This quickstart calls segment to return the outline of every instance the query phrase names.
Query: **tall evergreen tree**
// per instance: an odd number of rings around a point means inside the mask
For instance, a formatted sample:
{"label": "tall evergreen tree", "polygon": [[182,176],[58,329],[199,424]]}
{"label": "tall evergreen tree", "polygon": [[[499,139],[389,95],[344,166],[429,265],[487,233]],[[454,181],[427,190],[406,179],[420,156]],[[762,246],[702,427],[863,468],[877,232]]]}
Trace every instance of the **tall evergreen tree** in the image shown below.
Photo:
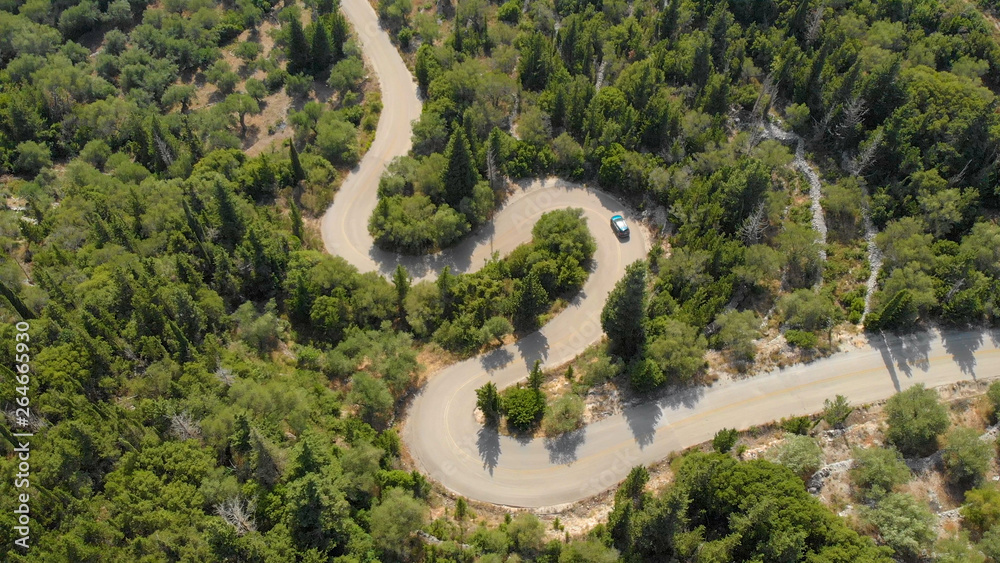
{"label": "tall evergreen tree", "polygon": [[312,73],[314,77],[320,76],[328,71],[333,60],[330,38],[326,27],[322,21],[316,23],[312,38],[311,55]]}
{"label": "tall evergreen tree", "polygon": [[659,21],[657,22],[656,31],[658,39],[672,41],[673,37],[677,30],[679,15],[679,8],[682,0],[668,0],[668,4],[666,8],[660,12]]}
{"label": "tall evergreen tree", "polygon": [[528,36],[521,53],[518,70],[521,84],[526,90],[541,91],[546,87],[552,68],[552,56],[550,52],[548,40],[541,32],[535,32]]}
{"label": "tall evergreen tree", "polygon": [[310,53],[307,38],[300,22],[297,18],[293,18],[290,23],[290,29],[289,42],[287,48],[287,72],[292,75],[309,72],[311,68],[310,61]]}
{"label": "tall evergreen tree", "polygon": [[[476,390],[477,398],[477,405],[490,423],[495,422],[499,416],[501,400],[498,390],[493,382],[488,382],[484,385]],[[459,517],[456,510],[456,518],[460,518]]]}
{"label": "tall evergreen tree", "polygon": [[625,276],[619,281],[609,295],[601,315],[602,328],[608,336],[610,343],[610,352],[625,358],[629,358],[637,354],[641,349],[645,339],[645,322],[648,293],[646,287],[647,267],[645,261],[637,261],[627,266]]}
{"label": "tall evergreen tree", "polygon": [[456,283],[456,276],[451,273],[450,266],[446,266],[437,279],[437,286],[442,309],[442,318],[446,319],[451,317],[454,310],[454,287]]}
{"label": "tall evergreen tree", "polygon": [[344,45],[348,36],[348,26],[345,17],[339,12],[333,12],[326,19],[330,32],[330,38],[332,61],[334,63],[344,58]]}
{"label": "tall evergreen tree", "polygon": [[501,166],[502,133],[499,128],[494,127],[489,134],[486,144],[486,156],[488,180],[492,189],[496,190],[503,186],[503,174]]}
{"label": "tall evergreen tree", "polygon": [[434,47],[428,43],[424,43],[417,49],[414,72],[418,85],[419,92],[423,96],[427,96],[429,83],[436,75],[439,68],[438,62],[434,53]]}
{"label": "tall evergreen tree", "polygon": [[289,142],[290,150],[291,169],[293,178],[296,183],[305,179],[305,174],[300,161],[298,153],[294,146],[294,142]]}
{"label": "tall evergreen tree", "polygon": [[333,0],[318,0],[316,5],[317,13],[322,16],[334,13],[340,3]]}
{"label": "tall evergreen tree", "polygon": [[304,227],[301,212],[293,200],[290,205],[290,214],[292,234],[301,241],[303,240],[303,235]]}
{"label": "tall evergreen tree", "polygon": [[540,366],[540,360],[535,360],[531,371],[528,377],[528,387],[535,390],[539,390],[544,382],[544,375]]}
{"label": "tall evergreen tree", "polygon": [[519,327],[532,328],[537,324],[537,316],[541,313],[543,308],[548,301],[548,295],[536,272],[532,270],[519,285],[514,295],[514,321]]}
{"label": "tall evergreen tree", "polygon": [[458,209],[460,203],[464,197],[471,196],[475,185],[478,181],[478,173],[473,164],[469,145],[462,127],[456,125],[454,129],[446,149],[445,155],[447,163],[443,173],[443,180],[445,191],[445,201],[454,208]]}
{"label": "tall evergreen tree", "polygon": [[230,447],[231,451],[237,454],[244,455],[248,454],[252,449],[251,440],[251,435],[252,431],[247,416],[241,413],[236,415],[234,423],[234,429],[230,438]]}
{"label": "tall evergreen tree", "polygon": [[399,315],[403,316],[405,299],[410,288],[411,279],[407,270],[402,264],[398,264],[394,273],[392,279],[397,295],[397,310]]}
{"label": "tall evergreen tree", "polygon": [[456,52],[461,53],[463,49],[464,45],[463,35],[464,31],[463,27],[460,23],[457,17],[454,22],[453,47]]}
{"label": "tall evergreen tree", "polygon": [[236,246],[242,240],[246,230],[246,221],[237,204],[238,197],[234,194],[228,182],[223,178],[217,175],[214,184],[214,193],[218,206],[219,232],[221,243],[230,248]]}

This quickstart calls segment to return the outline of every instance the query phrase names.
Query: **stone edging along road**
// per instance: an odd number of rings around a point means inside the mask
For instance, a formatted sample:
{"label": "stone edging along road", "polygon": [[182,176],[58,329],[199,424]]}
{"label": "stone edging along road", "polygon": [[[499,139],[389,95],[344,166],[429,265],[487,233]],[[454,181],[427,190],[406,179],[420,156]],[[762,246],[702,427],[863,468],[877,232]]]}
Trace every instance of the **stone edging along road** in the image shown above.
{"label": "stone edging along road", "polygon": [[[919,382],[932,386],[970,378],[1000,377],[1000,331],[919,334],[905,338],[874,338],[871,345],[815,362],[715,388],[690,389],[659,401],[626,408],[622,412],[556,439],[519,440],[482,427],[474,420],[475,389],[490,380],[502,389],[525,377],[535,358],[550,366],[565,362],[601,338],[599,316],[606,297],[629,263],[646,256],[648,241],[636,219],[611,195],[556,179],[539,180],[520,186],[497,214],[492,224],[451,250],[429,257],[404,257],[375,248],[366,226],[375,204],[378,180],[387,163],[410,150],[411,121],[419,117],[421,106],[413,79],[366,0],[344,0],[341,7],[361,40],[362,47],[381,84],[384,107],[373,144],[356,169],[347,177],[322,221],[322,235],[326,249],[364,271],[375,271],[387,276],[402,262],[416,279],[432,279],[447,265],[458,271],[475,271],[494,250],[503,254],[531,238],[531,227],[543,212],[570,207],[582,208],[598,244],[591,275],[577,298],[542,329],[510,345],[451,366],[434,375],[412,402],[402,436],[421,470],[454,492],[477,500],[518,507],[551,507],[591,497],[618,483],[634,465],[653,463],[674,451],[708,440],[722,427],[744,428],[786,416],[818,412],[825,399],[841,393],[857,404],[885,399],[896,391]],[[634,226],[632,240],[619,243],[607,222],[613,213],[624,213]]]}

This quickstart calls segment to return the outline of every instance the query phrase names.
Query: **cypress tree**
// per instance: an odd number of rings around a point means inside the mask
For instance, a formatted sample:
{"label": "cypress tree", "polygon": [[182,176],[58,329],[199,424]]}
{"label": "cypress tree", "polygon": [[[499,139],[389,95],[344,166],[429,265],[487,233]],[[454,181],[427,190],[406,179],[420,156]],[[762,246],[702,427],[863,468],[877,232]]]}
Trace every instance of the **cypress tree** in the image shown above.
{"label": "cypress tree", "polygon": [[392,279],[397,295],[397,307],[398,313],[402,318],[404,311],[404,307],[405,299],[411,286],[411,279],[406,268],[402,264],[398,264]]}
{"label": "cypress tree", "polygon": [[533,328],[537,323],[537,318],[548,301],[548,295],[536,272],[532,270],[522,282],[514,295],[515,299],[515,305],[514,320],[516,325],[527,328]]}
{"label": "cypress tree", "polygon": [[[476,390],[477,398],[477,405],[486,417],[488,421],[495,422],[500,413],[500,404],[501,400],[497,388],[493,382],[488,382],[484,385]],[[456,518],[459,518],[456,505]]]}
{"label": "cypress tree", "polygon": [[681,0],[670,0],[666,9],[660,12],[660,19],[656,27],[656,35],[657,39],[663,39],[672,40],[677,30],[677,21],[680,10]]}
{"label": "cypress tree", "polygon": [[293,235],[301,241],[303,238],[303,222],[300,210],[293,200],[290,206],[291,227]]}
{"label": "cypress tree", "polygon": [[539,91],[544,90],[548,83],[549,75],[552,70],[552,55],[549,51],[549,45],[547,40],[541,32],[536,32],[528,36],[521,53],[518,70],[521,84],[526,90]]}
{"label": "cypress tree", "polygon": [[437,286],[442,309],[442,318],[448,319],[454,311],[454,287],[456,283],[456,276],[450,273],[450,266],[446,266],[437,279]]}
{"label": "cypress tree", "polygon": [[647,267],[645,261],[637,261],[627,266],[625,276],[619,281],[609,295],[601,315],[602,328],[608,336],[610,343],[609,352],[625,358],[630,358],[640,351],[645,340],[645,320],[648,297],[646,286]]}
{"label": "cypress tree", "polygon": [[458,18],[456,18],[454,24],[453,47],[456,52],[460,53],[462,52],[464,43],[463,38],[463,26],[459,22]]}
{"label": "cypress tree", "polygon": [[24,303],[16,293],[12,290],[0,279],[0,295],[7,299],[11,305],[24,320],[31,320],[35,318],[34,314]]}
{"label": "cypress tree", "polygon": [[502,133],[499,128],[494,127],[487,138],[486,145],[486,157],[488,180],[492,189],[496,190],[503,186],[503,173],[501,165],[502,151]]}
{"label": "cypress tree", "polygon": [[535,360],[533,367],[528,377],[528,387],[534,390],[539,390],[544,382],[544,376],[540,367],[540,360]]}
{"label": "cypress tree", "polygon": [[300,21],[297,18],[290,21],[290,32],[289,43],[287,49],[287,72],[292,75],[308,72],[310,69],[310,55],[308,42]]}
{"label": "cypress tree", "polygon": [[292,175],[295,182],[297,183],[301,181],[305,178],[305,174],[300,162],[297,150],[295,149],[293,141],[289,143],[290,149],[290,154]]}
{"label": "cypress tree", "polygon": [[344,45],[348,36],[348,26],[346,20],[342,14],[338,12],[334,12],[328,16],[327,20],[330,33],[330,42],[331,46],[332,62],[336,62],[340,60],[344,57]]}
{"label": "cypress tree", "polygon": [[334,0],[318,0],[316,7],[318,15],[325,15],[333,13],[336,9],[338,3],[334,2]]}
{"label": "cypress tree", "polygon": [[237,206],[236,197],[223,178],[219,178],[215,181],[214,192],[218,207],[218,217],[220,225],[220,237],[222,244],[228,248],[236,247],[243,238],[246,227],[245,219]]}
{"label": "cypress tree", "polygon": [[434,55],[434,48],[430,45],[424,42],[417,50],[414,73],[417,80],[419,92],[422,96],[426,96],[429,84],[436,74],[437,66],[437,61]]}
{"label": "cypress tree", "polygon": [[331,42],[325,25],[321,22],[317,22],[313,35],[311,51],[312,61],[312,73],[314,77],[318,77],[328,71],[332,62]]}
{"label": "cypress tree", "polygon": [[462,127],[455,125],[445,153],[447,164],[443,172],[443,181],[445,189],[445,199],[447,203],[456,209],[463,198],[472,195],[474,186],[478,181],[478,173],[473,165],[469,145]]}

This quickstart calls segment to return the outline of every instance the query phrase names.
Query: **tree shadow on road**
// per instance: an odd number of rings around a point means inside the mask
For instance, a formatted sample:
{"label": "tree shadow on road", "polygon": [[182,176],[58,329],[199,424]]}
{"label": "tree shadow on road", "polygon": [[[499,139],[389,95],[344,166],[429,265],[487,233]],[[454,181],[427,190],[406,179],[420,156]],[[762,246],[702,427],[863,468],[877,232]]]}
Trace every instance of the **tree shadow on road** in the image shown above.
{"label": "tree shadow on road", "polygon": [[569,464],[577,460],[577,449],[584,443],[586,429],[582,428],[554,437],[544,439],[544,444],[549,453],[549,462],[555,464]]}
{"label": "tree shadow on road", "polygon": [[498,463],[500,452],[500,442],[499,433],[496,427],[491,425],[487,425],[482,427],[478,432],[477,445],[479,455],[483,462],[483,467],[488,470],[491,476]]}
{"label": "tree shadow on road", "polygon": [[514,360],[514,354],[506,348],[498,348],[482,356],[480,362],[484,370],[491,374],[497,370],[506,367],[510,362]]}
{"label": "tree shadow on road", "polygon": [[702,385],[688,384],[690,385],[671,385],[661,389],[650,395],[636,396],[629,399],[627,404],[622,410],[624,416],[638,445],[643,448],[653,442],[657,424],[663,415],[664,410],[692,409],[704,395],[706,387]]}
{"label": "tree shadow on road", "polygon": [[514,344],[529,370],[533,367],[535,360],[540,360],[544,365],[548,352],[549,345],[547,339],[539,330],[525,337],[518,339]]}
{"label": "tree shadow on road", "polygon": [[896,369],[908,378],[912,378],[914,366],[926,372],[929,367],[929,353],[932,334],[928,331],[919,331],[908,334],[895,335],[881,332],[877,335],[871,335],[869,342],[875,349],[879,350],[896,390],[901,391],[901,385]]}
{"label": "tree shadow on road", "polygon": [[968,331],[958,332],[942,330],[941,335],[942,341],[946,350],[964,374],[969,375],[975,379],[975,369],[977,362],[975,355],[976,350],[983,344],[984,331]]}
{"label": "tree shadow on road", "polygon": [[662,410],[658,402],[653,401],[652,401],[624,407],[622,411],[625,419],[630,428],[634,438],[641,449],[653,442],[655,435],[656,425],[662,415]]}

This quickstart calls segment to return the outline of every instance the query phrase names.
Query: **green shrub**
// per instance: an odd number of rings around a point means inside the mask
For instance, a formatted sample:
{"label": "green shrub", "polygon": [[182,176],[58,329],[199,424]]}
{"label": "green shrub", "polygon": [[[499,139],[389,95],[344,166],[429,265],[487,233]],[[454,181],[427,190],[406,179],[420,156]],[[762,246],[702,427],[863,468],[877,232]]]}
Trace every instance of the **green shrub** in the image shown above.
{"label": "green shrub", "polygon": [[937,449],[937,437],[948,428],[950,422],[946,407],[939,402],[938,394],[934,390],[926,389],[922,384],[918,384],[895,395],[887,401],[884,411],[886,415],[888,429],[886,433],[887,441],[897,447],[903,455],[928,455]]}
{"label": "green shrub", "polygon": [[785,332],[786,340],[790,345],[805,349],[815,348],[818,342],[818,338],[815,333],[794,329],[790,329]]}
{"label": "green shrub", "polygon": [[778,447],[771,456],[773,461],[790,469],[802,478],[806,479],[818,470],[822,462],[822,451],[816,440],[810,437],[797,435],[792,435],[787,438],[784,444]]}
{"label": "green shrub", "polygon": [[513,387],[503,391],[501,405],[509,426],[521,431],[527,430],[534,426],[541,418],[545,409],[545,397],[543,392],[529,388]]}
{"label": "green shrub", "polygon": [[988,389],[986,396],[988,399],[992,410],[990,416],[992,421],[996,423],[998,419],[998,413],[1000,413],[1000,380],[992,383]]}
{"label": "green shrub", "polygon": [[22,174],[33,177],[43,168],[52,165],[51,152],[48,146],[32,141],[26,141],[18,144],[15,150],[17,157],[14,163],[14,167],[16,171]]}
{"label": "green shrub", "polygon": [[979,432],[972,428],[958,427],[951,430],[945,437],[946,446],[943,453],[943,459],[947,476],[952,483],[961,487],[977,486],[989,468],[995,449],[993,442],[981,440]]}
{"label": "green shrub", "polygon": [[739,432],[735,429],[731,429],[723,428],[716,433],[712,441],[712,445],[714,450],[720,453],[728,453],[735,445],[739,437]]}
{"label": "green shrub", "polygon": [[515,0],[509,0],[500,6],[497,11],[497,19],[515,26],[517,24],[521,15],[521,4]]}
{"label": "green shrub", "polygon": [[798,417],[784,418],[779,422],[782,429],[788,432],[799,435],[806,435],[813,428],[814,424],[810,418],[806,416],[800,416]]}
{"label": "green shrub", "polygon": [[893,491],[896,486],[904,484],[910,480],[911,474],[900,453],[896,449],[875,447],[866,449],[855,448],[852,453],[853,463],[848,475],[852,484],[861,492],[860,497],[868,499],[878,499]]}
{"label": "green shrub", "polygon": [[582,426],[585,407],[583,398],[575,394],[568,394],[557,399],[551,403],[546,411],[542,424],[543,430],[547,436],[555,436],[578,429]]}
{"label": "green shrub", "polygon": [[397,37],[400,47],[404,50],[408,50],[410,46],[413,35],[413,30],[408,27],[404,27],[398,32]]}

